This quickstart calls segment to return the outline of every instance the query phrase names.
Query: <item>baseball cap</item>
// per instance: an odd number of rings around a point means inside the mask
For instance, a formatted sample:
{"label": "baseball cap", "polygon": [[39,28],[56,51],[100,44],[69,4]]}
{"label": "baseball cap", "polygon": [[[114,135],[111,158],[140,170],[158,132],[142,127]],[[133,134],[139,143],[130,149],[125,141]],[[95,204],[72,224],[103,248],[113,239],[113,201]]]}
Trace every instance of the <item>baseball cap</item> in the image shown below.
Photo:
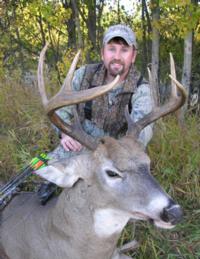
{"label": "baseball cap", "polygon": [[120,37],[124,39],[127,43],[129,46],[133,46],[137,47],[136,38],[135,34],[130,27],[125,25],[119,24],[111,26],[110,26],[106,32],[105,33],[103,39],[103,45],[106,44],[112,39],[116,37]]}

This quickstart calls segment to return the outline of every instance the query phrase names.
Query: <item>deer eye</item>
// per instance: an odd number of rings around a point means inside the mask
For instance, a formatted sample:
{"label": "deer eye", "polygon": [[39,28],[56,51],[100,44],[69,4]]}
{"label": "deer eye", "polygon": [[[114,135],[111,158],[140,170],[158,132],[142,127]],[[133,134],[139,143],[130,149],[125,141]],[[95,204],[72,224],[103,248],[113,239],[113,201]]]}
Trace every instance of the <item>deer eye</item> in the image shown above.
{"label": "deer eye", "polygon": [[138,169],[139,172],[144,174],[148,173],[149,169],[147,165],[145,164],[141,164]]}
{"label": "deer eye", "polygon": [[114,171],[110,170],[106,170],[106,172],[109,177],[111,177],[115,178],[113,177],[117,178],[118,177],[119,178],[121,176]]}

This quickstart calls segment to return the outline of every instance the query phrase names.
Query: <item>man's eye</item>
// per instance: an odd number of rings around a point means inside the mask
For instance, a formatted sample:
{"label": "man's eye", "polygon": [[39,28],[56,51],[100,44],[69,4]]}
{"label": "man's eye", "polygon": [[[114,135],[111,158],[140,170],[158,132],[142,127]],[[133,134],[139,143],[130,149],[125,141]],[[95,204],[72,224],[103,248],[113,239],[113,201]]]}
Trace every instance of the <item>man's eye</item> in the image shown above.
{"label": "man's eye", "polygon": [[120,177],[119,174],[118,174],[115,172],[111,170],[106,170],[107,175],[110,177],[116,177],[114,178],[118,177],[119,178]]}
{"label": "man's eye", "polygon": [[107,50],[114,52],[115,50],[115,48],[110,48]]}
{"label": "man's eye", "polygon": [[127,48],[123,48],[122,51],[123,52],[127,52],[129,50]]}

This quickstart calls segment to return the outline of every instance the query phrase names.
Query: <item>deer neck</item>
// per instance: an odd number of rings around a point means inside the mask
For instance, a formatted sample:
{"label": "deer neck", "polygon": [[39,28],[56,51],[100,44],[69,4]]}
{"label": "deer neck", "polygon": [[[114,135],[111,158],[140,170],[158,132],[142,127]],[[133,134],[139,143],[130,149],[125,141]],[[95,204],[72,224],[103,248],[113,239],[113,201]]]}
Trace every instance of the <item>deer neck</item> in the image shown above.
{"label": "deer neck", "polygon": [[83,258],[92,259],[112,258],[118,240],[121,232],[128,220],[128,215],[123,215],[118,211],[113,209],[109,203],[109,201],[105,202],[106,199],[102,193],[100,194],[97,188],[83,181],[79,181],[74,187],[68,190],[66,188],[61,194],[56,205],[57,208],[53,211],[51,219],[51,227],[56,228],[58,233],[66,234],[67,239],[77,240],[74,242],[69,242],[75,246],[69,248],[75,251],[84,251]]}

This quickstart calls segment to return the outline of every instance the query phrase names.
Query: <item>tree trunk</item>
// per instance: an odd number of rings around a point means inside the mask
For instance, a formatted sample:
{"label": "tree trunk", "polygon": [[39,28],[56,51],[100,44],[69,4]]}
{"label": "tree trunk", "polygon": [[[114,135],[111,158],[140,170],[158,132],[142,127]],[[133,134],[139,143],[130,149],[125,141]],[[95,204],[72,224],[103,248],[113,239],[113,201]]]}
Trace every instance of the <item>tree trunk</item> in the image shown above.
{"label": "tree trunk", "polygon": [[83,48],[83,40],[80,24],[79,15],[78,4],[76,0],[72,0],[72,6],[74,11],[75,17],[75,23],[77,31],[77,47],[79,48]]}
{"label": "tree trunk", "polygon": [[141,70],[142,74],[145,74],[147,70],[147,65],[149,61],[148,54],[149,49],[150,51],[149,45],[148,36],[151,32],[152,31],[150,18],[149,15],[146,3],[146,0],[142,0],[142,22],[143,40],[143,44],[142,48],[143,53],[142,58],[142,68]]}
{"label": "tree trunk", "polygon": [[[192,49],[193,33],[191,30],[186,36],[184,40],[184,59],[182,73],[182,79],[181,81],[185,88],[188,95],[189,95],[190,90],[191,76],[192,55]],[[180,124],[184,125],[184,117],[187,107],[187,101],[186,103],[180,111],[179,114],[179,120]]]}
{"label": "tree trunk", "polygon": [[92,52],[93,54],[96,49],[97,43],[97,36],[96,38],[97,33],[96,22],[97,22],[96,11],[96,0],[89,0],[88,2],[87,0],[88,16],[86,20],[86,23],[88,31],[88,39],[89,39],[91,43],[91,47],[88,53],[87,57],[87,61],[90,63],[92,59],[91,55],[90,55]]}
{"label": "tree trunk", "polygon": [[76,18],[75,11],[73,7],[73,0],[68,1],[66,0],[62,0],[62,4],[65,9],[70,8],[72,11],[72,13],[70,17],[66,22],[68,35],[68,40],[67,47],[70,48],[76,49]]}
{"label": "tree trunk", "polygon": [[152,62],[151,60],[152,65],[151,69],[152,73],[153,83],[154,83],[154,87],[152,90],[155,104],[157,105],[160,103],[159,84],[159,49],[160,35],[156,25],[158,22],[160,17],[159,0],[152,0],[153,7],[152,12]]}
{"label": "tree trunk", "polygon": [[88,29],[88,34],[90,41],[91,39],[92,44],[92,48],[95,49],[96,47],[96,1],[94,0],[93,1],[89,1],[90,3],[88,5],[88,17],[87,21]]}
{"label": "tree trunk", "polygon": [[121,13],[120,4],[120,0],[118,0],[117,3],[117,20],[119,25],[121,23],[121,19],[120,15]]}
{"label": "tree trunk", "polygon": [[141,71],[143,75],[144,74],[146,69],[147,59],[147,48],[146,44],[147,46],[146,33],[146,28],[145,11],[145,0],[142,0],[142,43],[143,41],[142,48],[142,67]]}
{"label": "tree trunk", "polygon": [[97,31],[96,35],[97,39],[96,38],[97,42],[97,48],[98,52],[100,51],[102,39],[103,33],[103,29],[101,25],[101,22],[103,10],[105,3],[104,5],[104,0],[103,0],[99,1],[99,2],[96,7],[97,9]]}

